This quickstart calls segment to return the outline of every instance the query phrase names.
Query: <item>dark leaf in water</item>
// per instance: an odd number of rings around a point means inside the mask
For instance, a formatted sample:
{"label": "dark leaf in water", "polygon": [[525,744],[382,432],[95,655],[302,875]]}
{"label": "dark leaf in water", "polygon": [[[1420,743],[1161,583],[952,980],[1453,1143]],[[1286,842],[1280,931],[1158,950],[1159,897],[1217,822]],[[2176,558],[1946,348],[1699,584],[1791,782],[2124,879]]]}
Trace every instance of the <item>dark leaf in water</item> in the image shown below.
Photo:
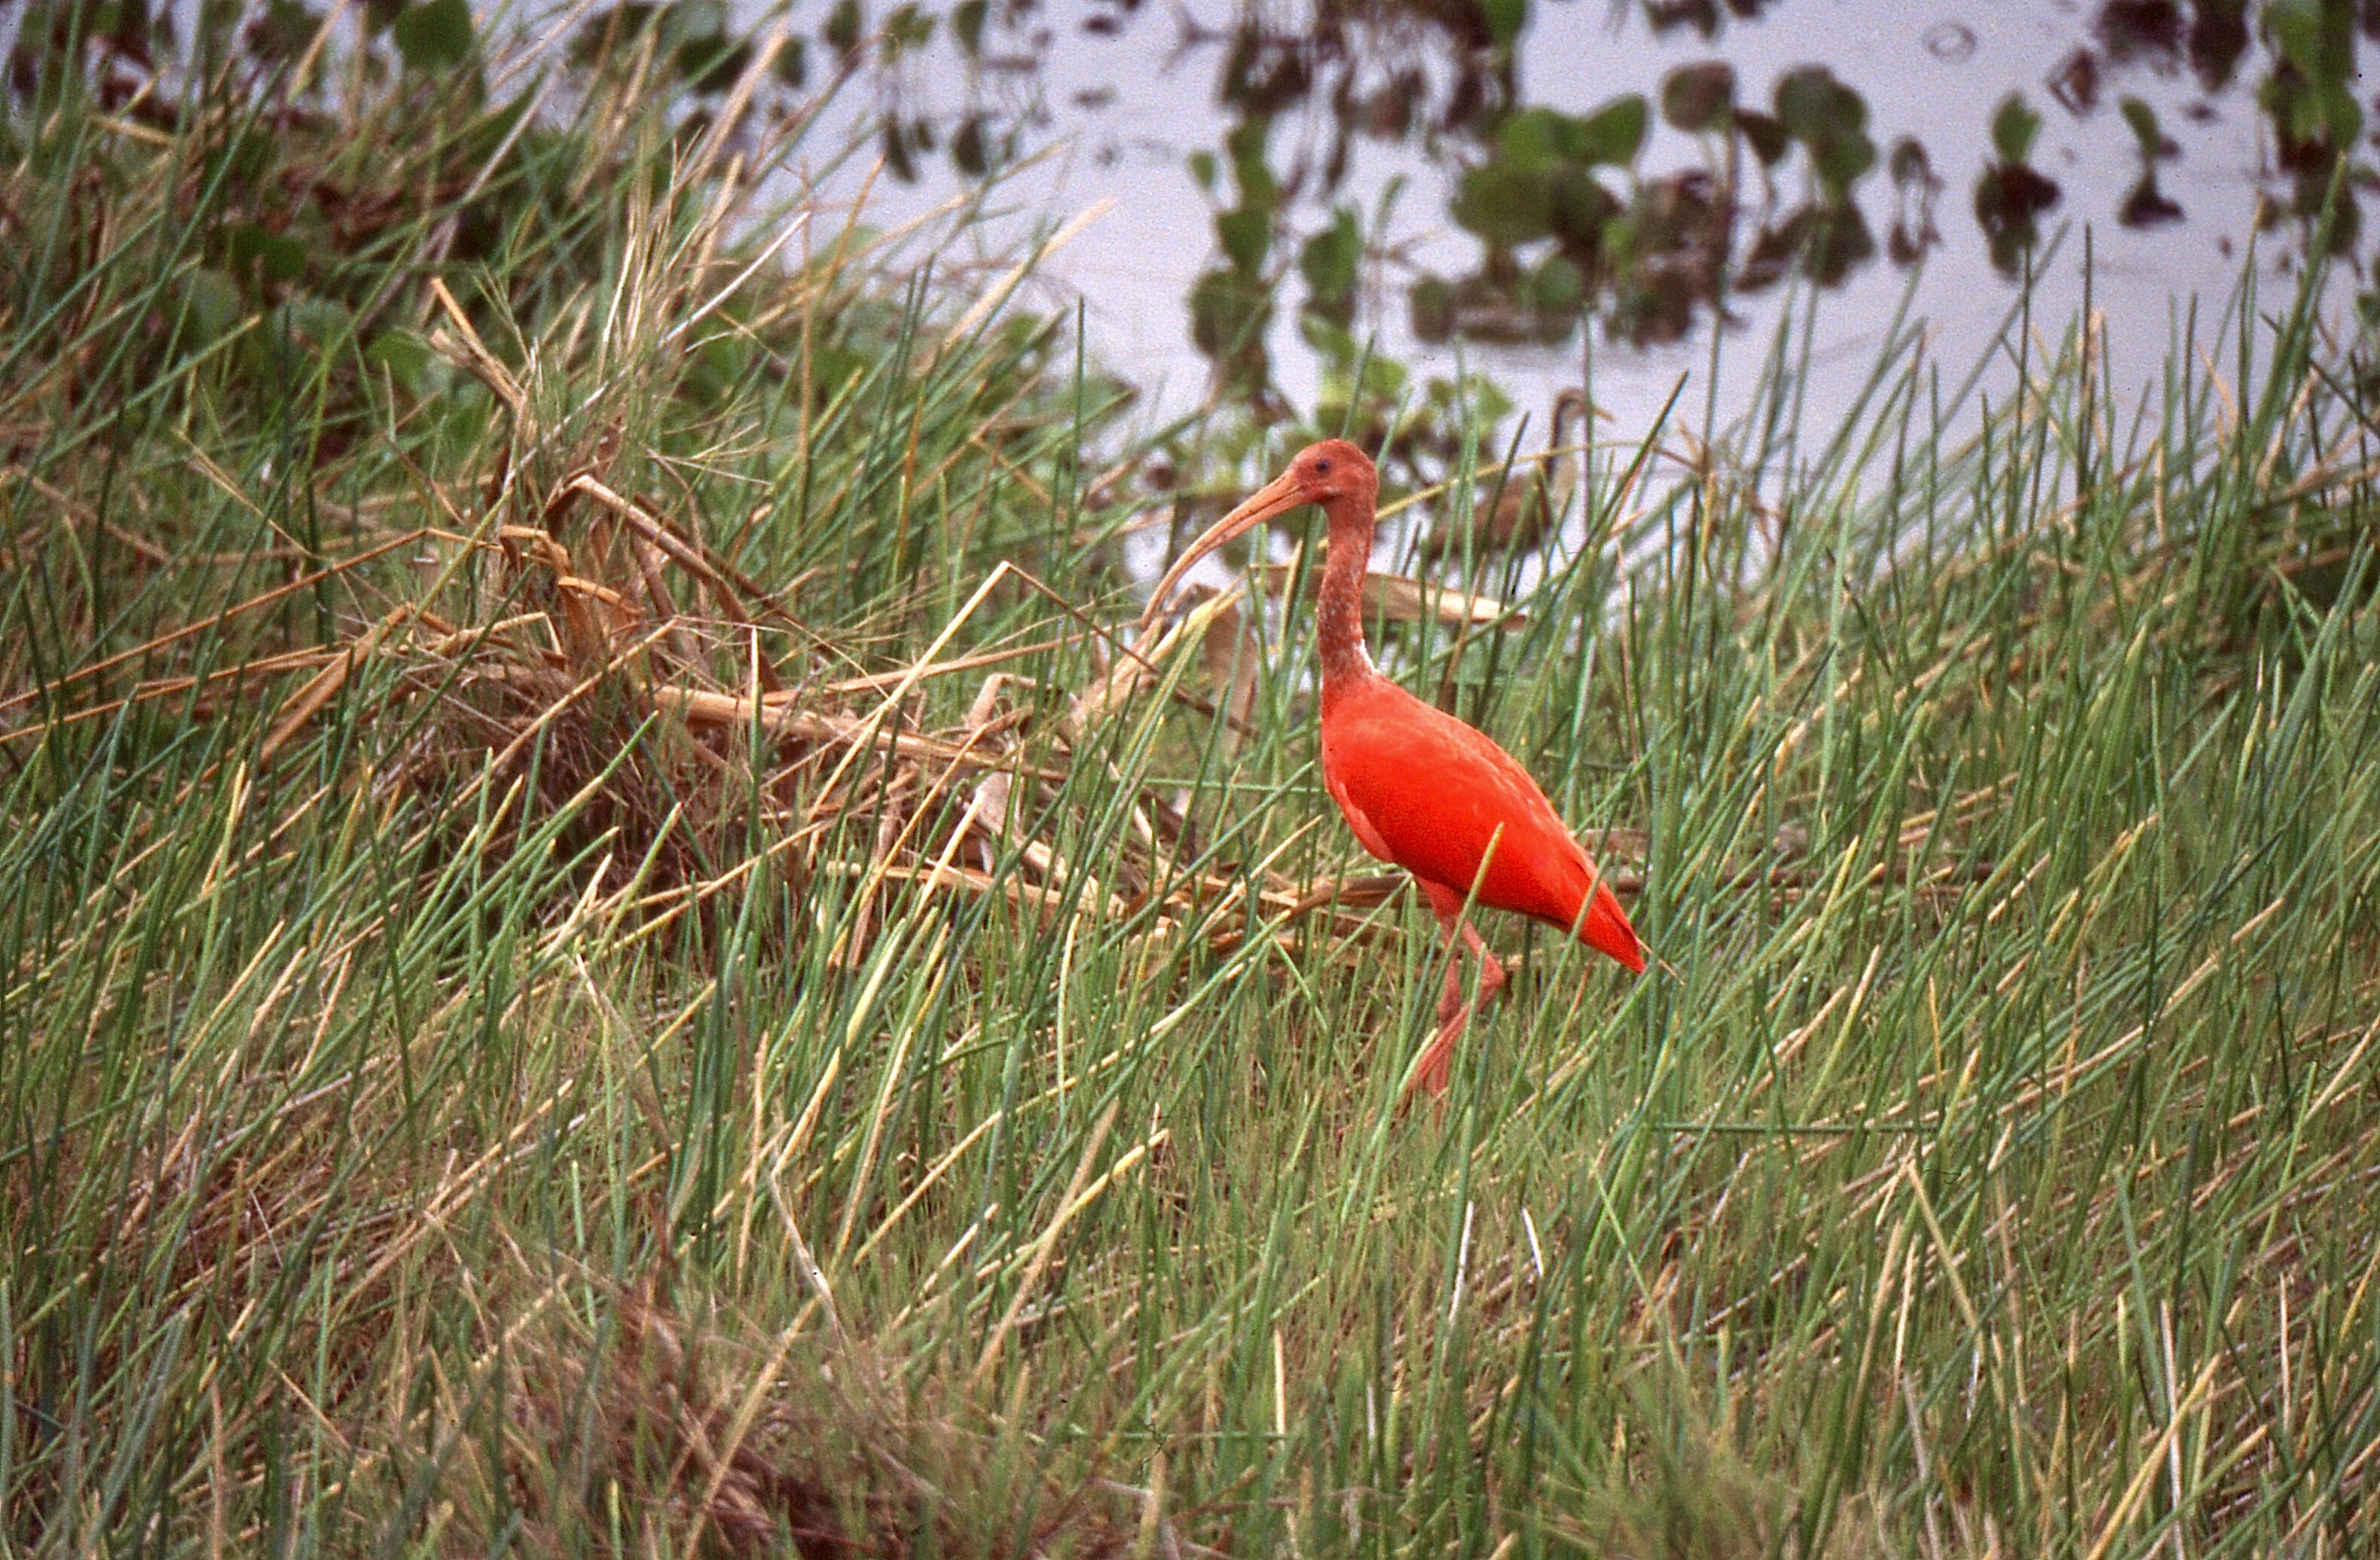
{"label": "dark leaf in water", "polygon": [[1821,286],[1839,286],[1854,268],[1875,256],[1876,244],[1858,207],[1812,204],[1796,209],[1782,224],[1759,233],[1734,281],[1738,292],[1755,292],[1771,285],[1797,268]]}
{"label": "dark leaf in water", "polygon": [[1620,200],[1582,166],[1571,165],[1559,170],[1548,181],[1549,203],[1547,212],[1548,224],[1564,249],[1592,263],[1600,251],[1606,228],[1623,211]]}
{"label": "dark leaf in water", "polygon": [[2136,184],[2120,204],[2118,213],[2119,224],[2128,228],[2147,229],[2181,221],[2185,215],[2182,209],[2159,190],[2153,172],[2147,172]]}
{"label": "dark leaf in water", "polygon": [[1806,274],[1821,287],[1839,287],[1853,270],[1874,258],[1877,248],[1864,213],[1856,204],[1823,205],[1812,213],[1802,263]]}
{"label": "dark leaf in water", "polygon": [[1755,111],[1738,109],[1734,115],[1735,126],[1764,166],[1772,168],[1786,156],[1791,147],[1791,137],[1782,123],[1773,116]]}
{"label": "dark leaf in water", "polygon": [[1584,279],[1565,262],[1524,272],[1508,252],[1491,248],[1478,272],[1453,284],[1448,299],[1451,333],[1471,340],[1501,345],[1558,344],[1574,332],[1578,321],[1577,299],[1584,296]]}
{"label": "dark leaf in water", "polygon": [[824,42],[839,54],[845,66],[855,65],[864,30],[864,17],[859,0],[836,0],[822,28],[821,36]]}
{"label": "dark leaf in water", "polygon": [[905,184],[916,184],[918,175],[904,129],[897,119],[888,114],[881,127],[882,152],[887,169],[896,179]]}
{"label": "dark leaf in water", "polygon": [[1729,63],[1716,60],[1686,65],[1671,71],[1664,79],[1661,88],[1661,110],[1664,120],[1675,127],[1694,134],[1724,127],[1735,100],[1735,72]]}
{"label": "dark leaf in water", "polygon": [[1352,149],[1350,136],[1342,126],[1332,135],[1330,151],[1326,153],[1320,171],[1320,190],[1325,197],[1336,191],[1343,180],[1349,166]]}
{"label": "dark leaf in water", "polygon": [[[2180,6],[2173,0],[2104,0],[2094,30],[2110,63],[2119,66],[2143,65],[2161,75],[2170,74],[2177,67],[2181,54],[2184,28]],[[2201,4],[2196,8],[2203,11],[2223,7]]]}
{"label": "dark leaf in water", "polygon": [[2038,239],[2035,218],[2054,206],[2061,196],[2058,187],[2028,165],[2019,163],[1995,164],[1986,168],[1977,181],[1974,199],[1975,215],[1985,234],[1993,263],[2004,272],[2013,274],[2020,267],[2022,252]]}
{"label": "dark leaf in water", "polygon": [[2186,48],[2191,67],[2204,90],[2214,94],[2228,87],[2250,40],[2245,0],[2199,0],[2193,7]]}
{"label": "dark leaf in water", "polygon": [[771,70],[781,83],[795,90],[800,90],[807,82],[807,41],[798,36],[788,36],[783,40],[771,62]]}
{"label": "dark leaf in water", "polygon": [[1645,18],[1655,36],[1660,37],[1682,28],[1691,27],[1706,40],[1716,36],[1721,19],[1715,0],[1643,0]]}
{"label": "dark leaf in water", "polygon": [[1692,329],[1698,306],[1705,300],[1685,278],[1674,272],[1656,270],[1634,274],[1616,289],[1612,305],[1605,322],[1608,335],[1641,348],[1670,344],[1684,339]]}
{"label": "dark leaf in water", "polygon": [[2318,226],[2328,222],[2327,253],[2336,258],[2351,254],[2361,228],[2358,189],[2374,189],[2373,175],[2362,170],[2355,171],[2338,189],[2335,207],[2331,198],[2333,180],[2331,172],[2312,165],[2295,170],[2288,213],[2305,227],[2310,241]]}
{"label": "dark leaf in water", "polygon": [[1376,91],[1354,103],[1354,127],[1376,139],[1399,139],[1410,133],[1415,123],[1416,107],[1427,99],[1427,79],[1418,69],[1409,69],[1398,72]]}
{"label": "dark leaf in water", "polygon": [[982,51],[982,36],[989,8],[988,0],[962,0],[951,14],[953,30],[963,51],[971,58],[979,57]]}
{"label": "dark leaf in water", "polygon": [[1311,73],[1305,52],[1294,41],[1277,40],[1250,23],[1237,30],[1220,78],[1220,98],[1249,117],[1267,117],[1300,103],[1311,89]]}
{"label": "dark leaf in water", "polygon": [[1788,218],[1781,225],[1767,227],[1757,234],[1737,270],[1734,284],[1737,293],[1755,294],[1774,285],[1790,272],[1799,251],[1806,207]]}
{"label": "dark leaf in water", "polygon": [[754,47],[749,42],[732,42],[720,33],[688,40],[679,45],[674,57],[674,67],[692,92],[709,95],[727,92],[750,64]]}
{"label": "dark leaf in water", "polygon": [[2260,16],[2283,60],[2308,82],[2317,87],[2342,85],[2354,75],[2353,7],[2336,0],[2267,0]]}
{"label": "dark leaf in water", "polygon": [[1585,118],[1541,107],[1524,108],[1506,116],[1498,131],[1503,162],[1518,172],[1536,174],[1566,163],[1624,165],[1635,157],[1646,129],[1647,108],[1642,96],[1629,94],[1608,103]]}
{"label": "dark leaf in water", "polygon": [[1838,203],[1844,203],[1852,186],[1874,167],[1876,158],[1875,145],[1862,132],[1832,138],[1810,147],[1814,164],[1831,199]]}
{"label": "dark leaf in water", "polygon": [[989,170],[982,115],[972,115],[964,119],[953,138],[951,150],[953,165],[966,178],[980,179]]}
{"label": "dark leaf in water", "polygon": [[1834,137],[1864,133],[1867,107],[1858,93],[1844,86],[1823,65],[1799,67],[1780,78],[1773,96],[1777,117],[1791,135],[1807,145]]}
{"label": "dark leaf in water", "polygon": [[2039,114],[2030,108],[2021,92],[2012,91],[2004,98],[1996,111],[1990,128],[1995,151],[2005,164],[2022,164],[2030,156],[2043,122]]}
{"label": "dark leaf in water", "polygon": [[1939,234],[1929,220],[1915,224],[1897,218],[1888,235],[1886,249],[1888,258],[1895,266],[1906,268],[1922,260],[1939,240]]}
{"label": "dark leaf in water", "polygon": [[1927,153],[1915,139],[1904,136],[1894,142],[1888,159],[1888,177],[1898,188],[1928,190],[1939,187],[1939,180],[1934,175]]}
{"label": "dark leaf in water", "polygon": [[1839,81],[1825,67],[1803,67],[1790,72],[1779,81],[1774,96],[1778,121],[1808,150],[1815,171],[1831,200],[1840,203],[1846,199],[1852,186],[1876,164],[1876,149],[1864,131],[1867,110],[1864,98]]}
{"label": "dark leaf in water", "polygon": [[578,29],[569,48],[572,64],[587,70],[601,67],[611,52],[628,49],[657,18],[660,7],[632,1],[593,13]]}
{"label": "dark leaf in water", "polygon": [[1203,192],[1213,193],[1219,171],[1219,162],[1211,151],[1203,149],[1192,151],[1187,158],[1188,172]]}
{"label": "dark leaf in water", "polygon": [[2078,49],[2046,80],[2053,96],[2076,118],[2086,116],[2095,109],[2098,98],[2100,71],[2097,57],[2087,49]]}

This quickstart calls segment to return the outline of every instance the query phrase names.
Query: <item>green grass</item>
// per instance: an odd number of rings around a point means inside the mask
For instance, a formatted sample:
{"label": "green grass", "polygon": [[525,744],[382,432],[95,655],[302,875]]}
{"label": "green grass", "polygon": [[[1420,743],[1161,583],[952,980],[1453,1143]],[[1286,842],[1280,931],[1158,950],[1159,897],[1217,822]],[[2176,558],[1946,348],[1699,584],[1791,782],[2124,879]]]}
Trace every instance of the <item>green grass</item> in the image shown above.
{"label": "green grass", "polygon": [[[1045,323],[902,282],[869,237],[792,227],[679,147],[631,73],[520,135],[474,94],[368,97],[346,121],[262,137],[235,111],[138,137],[70,91],[7,122],[0,615],[0,1535],[8,1552],[868,1553],[2347,1555],[2372,1548],[2379,1428],[2380,639],[2365,361],[2319,339],[2309,293],[2178,317],[2168,373],[2143,412],[2115,402],[2095,337],[2013,326],[1989,402],[1899,340],[1843,429],[1798,426],[1799,341],[1780,342],[1747,438],[1645,429],[1594,454],[1594,548],[1563,556],[1500,634],[1399,630],[1384,659],[1520,753],[1581,828],[1642,830],[1609,852],[1661,968],[1641,980],[1506,918],[1488,928],[1525,967],[1461,1056],[1446,1109],[1392,1110],[1443,967],[1427,913],[1378,888],[1318,783],[1305,615],[1269,624],[1244,736],[1184,634],[1138,687],[1104,631],[1135,611],[1120,538],[1143,516],[1108,393]],[[261,281],[248,229],[331,221],[330,209],[396,214],[307,248],[297,277]]]}

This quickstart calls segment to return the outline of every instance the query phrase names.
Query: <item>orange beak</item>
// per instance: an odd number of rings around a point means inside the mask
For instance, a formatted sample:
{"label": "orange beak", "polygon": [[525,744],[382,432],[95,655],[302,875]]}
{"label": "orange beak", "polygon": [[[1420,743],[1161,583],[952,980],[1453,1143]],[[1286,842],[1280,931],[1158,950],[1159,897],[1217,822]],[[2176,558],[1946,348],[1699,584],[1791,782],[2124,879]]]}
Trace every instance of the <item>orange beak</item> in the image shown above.
{"label": "orange beak", "polygon": [[1144,630],[1155,622],[1174,588],[1199,561],[1251,528],[1309,502],[1294,473],[1287,471],[1257,491],[1192,542],[1158,583],[1137,625]]}

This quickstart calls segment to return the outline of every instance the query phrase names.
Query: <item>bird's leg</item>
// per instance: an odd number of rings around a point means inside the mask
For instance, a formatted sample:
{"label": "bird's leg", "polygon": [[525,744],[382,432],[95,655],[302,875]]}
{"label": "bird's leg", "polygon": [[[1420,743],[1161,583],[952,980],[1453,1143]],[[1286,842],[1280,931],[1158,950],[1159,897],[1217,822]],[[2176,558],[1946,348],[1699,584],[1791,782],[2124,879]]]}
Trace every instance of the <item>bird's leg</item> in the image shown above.
{"label": "bird's leg", "polygon": [[[1507,982],[1503,967],[1463,914],[1465,896],[1437,884],[1420,881],[1451,949],[1446,982],[1437,1010],[1439,1028],[1416,1062],[1401,1103],[1419,1087],[1436,1097],[1448,1088],[1453,1049],[1477,1006],[1493,999]],[[1466,1001],[1461,950],[1467,945],[1480,971],[1476,1000]]]}

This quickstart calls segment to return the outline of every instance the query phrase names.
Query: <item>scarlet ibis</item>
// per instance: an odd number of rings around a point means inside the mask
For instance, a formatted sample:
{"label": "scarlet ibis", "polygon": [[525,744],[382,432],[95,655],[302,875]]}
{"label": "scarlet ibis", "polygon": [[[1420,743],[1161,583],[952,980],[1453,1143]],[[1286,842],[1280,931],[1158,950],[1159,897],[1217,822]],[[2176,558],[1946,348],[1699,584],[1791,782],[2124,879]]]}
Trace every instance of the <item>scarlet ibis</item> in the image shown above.
{"label": "scarlet ibis", "polygon": [[1591,405],[1584,393],[1574,387],[1558,391],[1552,407],[1548,451],[1526,466],[1512,469],[1500,494],[1476,505],[1468,528],[1457,524],[1439,526],[1419,550],[1423,560],[1435,562],[1451,554],[1460,557],[1466,545],[1475,555],[1493,551],[1526,552],[1542,546],[1567,512],[1578,480],[1579,459],[1556,453],[1566,446],[1565,432],[1573,415],[1585,425]]}
{"label": "scarlet ibis", "polygon": [[1405,1095],[1417,1085],[1437,1095],[1448,1086],[1452,1053],[1475,1007],[1464,1000],[1458,938],[1478,961],[1480,1002],[1492,998],[1506,982],[1504,971],[1463,914],[1468,901],[1521,913],[1555,925],[1635,972],[1645,969],[1645,953],[1614,893],[1528,773],[1488,737],[1402,689],[1376,669],[1365,644],[1359,601],[1375,535],[1378,476],[1372,461],[1350,441],[1330,439],[1302,450],[1288,468],[1196,538],[1159,582],[1143,623],[1152,620],[1172,589],[1196,561],[1263,522],[1308,502],[1322,506],[1330,526],[1317,611],[1322,677],[1321,763],[1326,787],[1366,851],[1408,871],[1427,897],[1451,950],[1435,1036],[1416,1059]]}

